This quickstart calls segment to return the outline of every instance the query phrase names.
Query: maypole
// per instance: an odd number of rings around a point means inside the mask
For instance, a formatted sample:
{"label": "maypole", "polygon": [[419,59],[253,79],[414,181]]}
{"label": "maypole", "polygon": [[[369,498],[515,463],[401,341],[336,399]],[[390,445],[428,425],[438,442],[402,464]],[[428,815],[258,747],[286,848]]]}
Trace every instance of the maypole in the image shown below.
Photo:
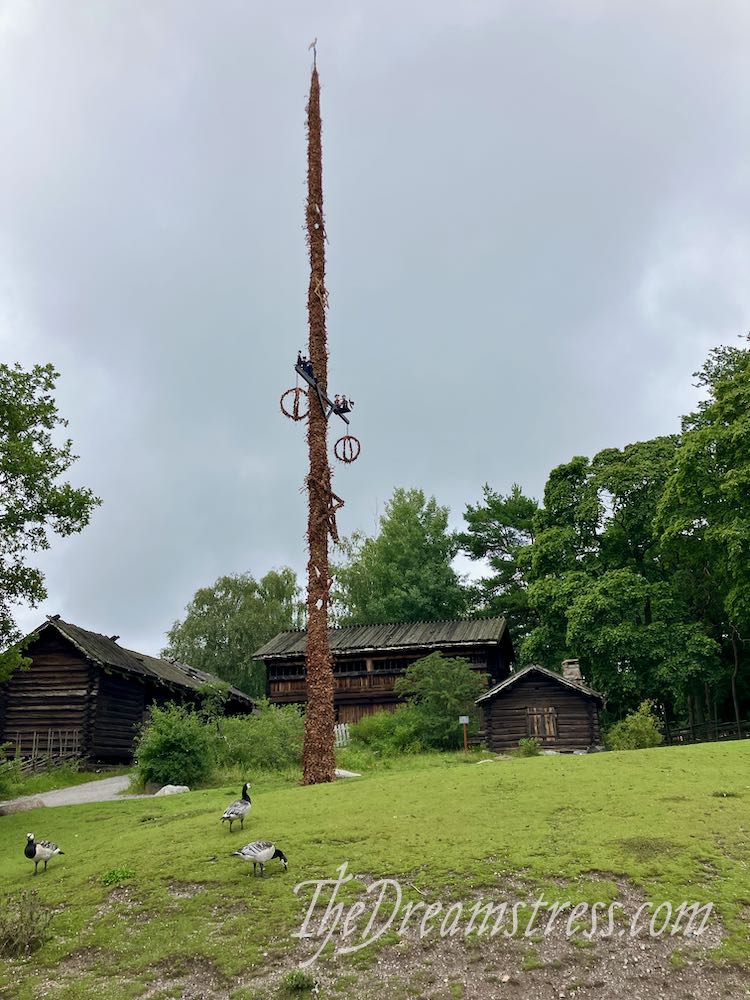
{"label": "maypole", "polygon": [[[328,538],[338,541],[336,512],[344,502],[332,492],[327,446],[328,420],[333,413],[347,423],[353,403],[345,397],[335,396],[332,402],[328,396],[328,355],[326,325],[327,293],[325,287],[325,230],[323,210],[320,90],[316,61],[314,57],[307,111],[307,179],[306,226],[310,265],[310,277],[307,300],[309,332],[307,357],[298,354],[295,370],[309,386],[306,390],[298,385],[282,395],[281,410],[295,421],[307,418],[309,469],[305,482],[308,495],[308,524],[306,685],[307,689],[303,759],[303,781],[307,784],[333,781],[335,775],[334,684],[328,629],[330,589]],[[357,439],[347,434],[336,442],[334,455],[349,464],[358,457],[360,446]]]}

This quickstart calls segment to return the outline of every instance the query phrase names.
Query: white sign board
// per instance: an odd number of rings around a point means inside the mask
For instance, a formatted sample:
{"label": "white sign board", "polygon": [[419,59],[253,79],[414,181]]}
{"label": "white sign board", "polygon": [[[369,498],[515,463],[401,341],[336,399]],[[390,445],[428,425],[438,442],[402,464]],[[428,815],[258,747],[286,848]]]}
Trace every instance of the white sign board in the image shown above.
{"label": "white sign board", "polygon": [[468,725],[470,720],[468,716],[460,716],[459,719],[459,724],[462,725]]}

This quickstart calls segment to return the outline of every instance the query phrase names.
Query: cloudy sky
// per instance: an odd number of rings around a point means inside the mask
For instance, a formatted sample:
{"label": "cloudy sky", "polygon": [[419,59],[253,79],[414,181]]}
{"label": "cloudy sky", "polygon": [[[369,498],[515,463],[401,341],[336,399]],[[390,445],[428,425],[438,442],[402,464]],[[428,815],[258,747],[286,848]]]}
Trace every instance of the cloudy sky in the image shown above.
{"label": "cloudy sky", "polygon": [[504,491],[515,482],[539,496],[549,469],[570,457],[672,431],[696,399],[690,378],[710,348],[750,328],[750,6],[746,0],[468,0],[280,2],[241,0],[0,0],[0,359],[54,363],[61,372],[58,399],[79,456],[72,480],[92,487],[103,501],[89,528],[42,557],[50,598],[42,608],[18,613],[25,628],[52,612],[152,653],[195,590],[225,572],[304,566],[304,430],[280,417],[277,398],[293,381],[291,365],[306,336],[306,255],[302,229],[305,169],[304,111],[311,59],[307,45],[317,36],[322,85],[330,305],[331,387],[356,399],[354,430],[364,445],[359,463],[336,471],[335,487],[346,499],[339,528],[371,530],[394,486],[420,486],[451,507],[456,524],[485,481]]}

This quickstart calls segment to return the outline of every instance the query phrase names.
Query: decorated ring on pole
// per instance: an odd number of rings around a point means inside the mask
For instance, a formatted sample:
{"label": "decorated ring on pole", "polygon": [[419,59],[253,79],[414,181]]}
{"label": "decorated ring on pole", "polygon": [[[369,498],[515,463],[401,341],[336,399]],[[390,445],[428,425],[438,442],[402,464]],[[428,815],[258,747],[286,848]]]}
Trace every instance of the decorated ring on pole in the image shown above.
{"label": "decorated ring on pole", "polygon": [[[283,414],[294,421],[299,421],[303,419],[308,415],[309,409],[309,402],[306,391],[302,388],[298,386],[297,387],[289,389],[283,393],[280,399],[280,407]],[[301,401],[304,396],[305,404],[304,412],[301,411]]]}
{"label": "decorated ring on pole", "polygon": [[337,440],[334,446],[334,454],[337,459],[347,464],[353,463],[359,456],[361,449],[361,445],[358,439],[351,435],[345,435]]}

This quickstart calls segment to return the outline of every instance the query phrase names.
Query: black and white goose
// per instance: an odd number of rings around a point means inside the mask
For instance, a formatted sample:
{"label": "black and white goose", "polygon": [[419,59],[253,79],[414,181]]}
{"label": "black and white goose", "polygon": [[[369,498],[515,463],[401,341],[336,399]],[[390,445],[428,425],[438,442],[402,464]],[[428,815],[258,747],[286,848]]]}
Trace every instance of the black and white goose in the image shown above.
{"label": "black and white goose", "polygon": [[278,858],[286,871],[288,867],[288,860],[285,854],[270,841],[261,840],[248,844],[233,854],[253,864],[253,875],[257,875],[257,868],[260,867],[260,874],[263,878],[265,865],[274,858]]}
{"label": "black and white goose", "polygon": [[27,835],[27,842],[24,849],[25,856],[30,860],[34,861],[35,867],[33,874],[37,875],[38,865],[40,861],[44,861],[44,873],[47,869],[48,861],[55,855],[63,855],[64,853],[57,845],[52,842],[44,840],[36,841],[33,832]]}
{"label": "black and white goose", "polygon": [[240,820],[242,830],[244,827],[244,819],[250,810],[252,805],[249,793],[250,783],[245,783],[242,790],[242,797],[229,805],[221,818],[222,823],[229,820],[231,834],[234,821]]}

